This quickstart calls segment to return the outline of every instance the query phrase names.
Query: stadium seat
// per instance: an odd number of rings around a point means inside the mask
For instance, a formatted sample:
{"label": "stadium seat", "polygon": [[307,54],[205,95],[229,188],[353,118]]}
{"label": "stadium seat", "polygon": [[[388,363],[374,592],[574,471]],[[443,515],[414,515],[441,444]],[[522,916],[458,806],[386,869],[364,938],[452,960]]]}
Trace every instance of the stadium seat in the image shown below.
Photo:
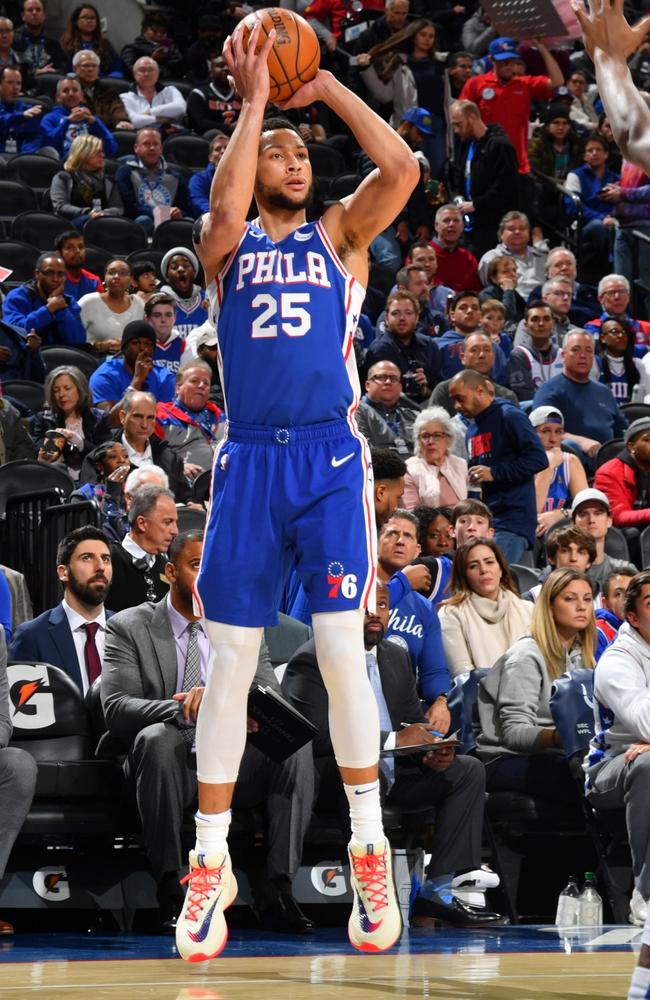
{"label": "stadium seat", "polygon": [[158,276],[160,279],[160,266],[164,253],[152,247],[148,247],[134,251],[127,256],[126,260],[131,266],[142,261],[150,261],[156,265]]}
{"label": "stadium seat", "polygon": [[[8,500],[16,501],[19,496],[32,494],[36,490],[55,490],[63,500],[68,497],[72,491],[74,484],[66,471],[56,466],[33,459],[20,459],[6,463],[0,467],[0,516],[4,515]],[[22,567],[15,567],[22,571]]]}
{"label": "stadium seat", "polygon": [[170,164],[178,164],[196,171],[204,170],[208,164],[210,143],[204,138],[194,135],[172,135],[163,143],[163,155]]}
{"label": "stadium seat", "polygon": [[622,559],[626,561],[630,561],[630,557],[627,539],[622,530],[612,525],[608,530],[604,545],[605,553],[613,558]]}
{"label": "stadium seat", "polygon": [[117,77],[108,76],[106,77],[100,77],[98,82],[106,86],[111,88],[118,93],[122,93],[127,92],[131,89],[133,85],[131,81]]}
{"label": "stadium seat", "polygon": [[115,129],[111,133],[117,144],[117,151],[116,156],[119,158],[133,153],[133,148],[137,131],[129,129]]}
{"label": "stadium seat", "polygon": [[105,158],[104,167],[105,175],[110,178],[114,178],[120,166],[122,165],[119,160],[113,158],[107,157]]}
{"label": "stadium seat", "polygon": [[10,231],[11,238],[37,247],[41,252],[52,249],[57,237],[71,228],[70,222],[50,212],[34,210],[23,211],[18,209],[19,214],[15,215],[11,224]]}
{"label": "stadium seat", "polygon": [[153,237],[153,247],[164,254],[169,250],[177,246],[182,246],[193,250],[192,232],[194,223],[190,221],[178,219],[180,220],[169,220],[162,223],[156,228]]}
{"label": "stadium seat", "polygon": [[[11,231],[14,217],[20,213],[39,209],[37,194],[27,185],[19,181],[4,179],[0,179],[0,221],[2,225],[4,235],[8,236]],[[30,239],[25,242],[32,242]]]}
{"label": "stadium seat", "polygon": [[80,369],[88,379],[100,364],[100,360],[88,351],[65,345],[51,345],[41,348],[41,353],[47,368],[51,371],[61,365],[72,365]]}
{"label": "stadium seat", "polygon": [[99,218],[91,219],[84,228],[84,236],[87,243],[119,256],[125,256],[132,251],[146,247],[147,241],[144,231],[138,223],[128,219],[104,216]]}
{"label": "stadium seat", "polygon": [[57,667],[44,663],[10,661],[7,667],[11,700],[14,708],[12,745],[24,749],[34,757],[38,766],[36,792],[21,837],[37,836],[69,843],[70,835],[92,837],[103,833],[114,834],[119,826],[119,801],[123,782],[121,768],[117,762],[94,759],[87,710],[80,690],[65,672]]}
{"label": "stadium seat", "polygon": [[3,395],[14,398],[27,407],[32,413],[36,413],[43,408],[45,399],[43,384],[27,380],[7,380],[2,383]]}
{"label": "stadium seat", "polygon": [[41,251],[32,245],[21,241],[4,240],[0,244],[0,263],[4,266],[11,267],[12,275],[2,283],[6,290],[15,287],[33,279],[36,263]]}
{"label": "stadium seat", "polygon": [[587,830],[590,836],[598,857],[597,873],[606,890],[607,897],[615,923],[626,924],[628,920],[629,900],[632,889],[632,876],[624,809],[598,810],[593,808],[588,797],[584,795],[584,773],[582,767],[584,757],[595,731],[593,702],[594,670],[579,669],[565,674],[553,682],[550,703],[551,713],[578,788]]}
{"label": "stadium seat", "polygon": [[61,162],[48,156],[37,154],[24,154],[13,157],[8,161],[6,169],[6,179],[21,181],[36,192],[42,206],[45,193],[49,193],[52,178],[63,169]]}
{"label": "stadium seat", "polygon": [[620,406],[621,411],[629,422],[630,423],[638,419],[646,417],[650,417],[650,405],[639,403],[627,403]]}
{"label": "stadium seat", "polygon": [[209,500],[210,495],[211,477],[211,470],[207,470],[199,474],[192,484],[191,493],[191,500],[196,503],[203,503]]}
{"label": "stadium seat", "polygon": [[41,94],[37,96],[21,95],[20,97],[20,101],[30,106],[42,106],[44,114],[52,110],[55,102],[46,94]]}
{"label": "stadium seat", "polygon": [[597,469],[606,462],[618,456],[624,447],[624,442],[623,438],[616,438],[602,444],[596,454],[595,463]]}
{"label": "stadium seat", "polygon": [[35,81],[38,87],[38,93],[35,100],[42,96],[46,96],[50,101],[56,101],[56,90],[59,80],[65,78],[63,74],[56,72],[39,73]]}
{"label": "stadium seat", "polygon": [[177,520],[179,532],[194,530],[202,530],[205,528],[206,516],[206,512],[193,507],[181,506],[177,506]]}
{"label": "stadium seat", "polygon": [[353,193],[359,185],[360,179],[357,174],[349,173],[344,173],[332,179],[329,188],[329,195],[330,199],[340,199]]}
{"label": "stadium seat", "polygon": [[268,647],[272,666],[275,668],[281,665],[286,664],[299,647],[310,639],[312,634],[311,628],[300,621],[284,614],[280,613],[278,625],[265,628],[264,633],[265,640]]}
{"label": "stadium seat", "polygon": [[[107,250],[100,247],[92,246],[86,242],[86,255],[85,268],[89,271],[99,276],[103,281],[106,268],[108,264],[114,255]],[[122,254],[117,255],[122,257]]]}
{"label": "stadium seat", "polygon": [[539,583],[538,572],[530,567],[518,564],[509,564],[510,573],[515,577],[520,593],[524,593]]}
{"label": "stadium seat", "polygon": [[344,174],[346,170],[346,163],[344,158],[340,152],[332,147],[321,143],[306,143],[313,174],[319,177],[332,179]]}

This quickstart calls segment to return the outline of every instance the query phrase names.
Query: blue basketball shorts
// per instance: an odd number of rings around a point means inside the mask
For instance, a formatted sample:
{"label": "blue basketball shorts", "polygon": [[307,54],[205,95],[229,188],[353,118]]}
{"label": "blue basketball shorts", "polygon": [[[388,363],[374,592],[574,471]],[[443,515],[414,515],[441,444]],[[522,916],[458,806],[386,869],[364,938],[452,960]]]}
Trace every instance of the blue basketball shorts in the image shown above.
{"label": "blue basketball shorts", "polygon": [[306,592],[311,613],[351,610],[374,605],[376,537],[372,472],[368,445],[353,425],[344,419],[295,428],[278,428],[229,423],[227,434],[214,459],[212,493],[200,570],[195,587],[195,610],[210,620],[239,626],[264,627],[278,623],[277,611],[289,572],[294,565]]}

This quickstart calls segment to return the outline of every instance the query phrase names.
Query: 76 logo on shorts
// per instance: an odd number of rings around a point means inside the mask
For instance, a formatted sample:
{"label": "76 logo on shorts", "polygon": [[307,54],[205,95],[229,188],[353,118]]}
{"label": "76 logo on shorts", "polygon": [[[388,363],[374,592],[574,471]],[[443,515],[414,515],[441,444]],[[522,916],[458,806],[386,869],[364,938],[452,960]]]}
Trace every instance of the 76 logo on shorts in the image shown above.
{"label": "76 logo on shorts", "polygon": [[357,576],[354,574],[345,574],[343,564],[335,560],[328,565],[328,571],[327,580],[329,589],[328,596],[331,599],[335,599],[341,596],[346,599],[354,599],[357,595]]}

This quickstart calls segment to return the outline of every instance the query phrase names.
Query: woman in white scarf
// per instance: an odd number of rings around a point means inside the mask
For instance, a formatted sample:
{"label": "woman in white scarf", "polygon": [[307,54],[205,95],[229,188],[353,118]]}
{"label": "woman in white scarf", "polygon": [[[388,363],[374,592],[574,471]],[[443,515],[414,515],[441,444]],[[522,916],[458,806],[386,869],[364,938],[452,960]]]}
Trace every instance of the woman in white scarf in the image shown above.
{"label": "woman in white scarf", "polygon": [[499,548],[490,538],[473,538],[459,549],[454,560],[451,583],[452,597],[438,608],[445,654],[452,677],[477,668],[492,667],[496,660],[521,636],[529,634],[534,606],[517,595],[516,588],[504,558]]}

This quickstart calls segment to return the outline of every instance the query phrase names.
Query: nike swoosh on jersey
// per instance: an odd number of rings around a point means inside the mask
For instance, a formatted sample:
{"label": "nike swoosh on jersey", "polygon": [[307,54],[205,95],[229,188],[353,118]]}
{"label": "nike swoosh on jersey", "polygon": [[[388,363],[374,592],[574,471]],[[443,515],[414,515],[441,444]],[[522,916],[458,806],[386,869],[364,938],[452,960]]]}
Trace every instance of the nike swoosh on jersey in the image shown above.
{"label": "nike swoosh on jersey", "polygon": [[346,463],[349,459],[353,457],[354,453],[350,453],[339,460],[335,456],[331,460],[331,464],[333,468],[337,468],[342,465]]}

